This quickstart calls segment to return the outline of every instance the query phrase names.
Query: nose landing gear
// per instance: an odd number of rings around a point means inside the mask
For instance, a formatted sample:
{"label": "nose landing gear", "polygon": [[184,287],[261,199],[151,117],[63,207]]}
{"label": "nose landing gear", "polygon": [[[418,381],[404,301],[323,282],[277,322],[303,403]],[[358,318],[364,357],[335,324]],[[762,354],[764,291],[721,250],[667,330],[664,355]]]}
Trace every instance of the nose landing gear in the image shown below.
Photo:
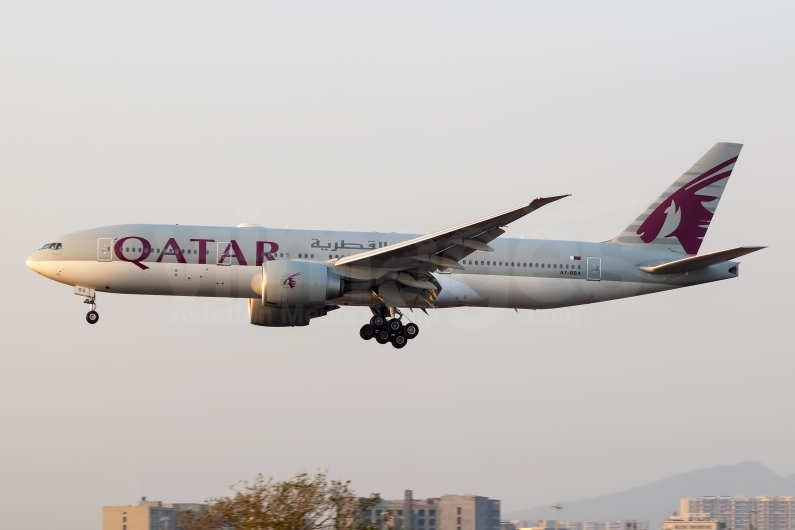
{"label": "nose landing gear", "polygon": [[96,309],[97,305],[96,304],[95,297],[91,297],[84,300],[84,304],[89,304],[90,309],[86,315],[86,319],[89,324],[93,324],[97,323],[99,319],[99,315]]}
{"label": "nose landing gear", "polygon": [[[371,308],[374,314],[369,323],[362,326],[359,332],[361,339],[368,340],[375,338],[379,344],[384,344],[391,343],[394,348],[400,349],[406,346],[409,340],[415,338],[419,332],[419,326],[413,322],[403,325],[402,320],[404,315],[396,308]],[[392,318],[387,317],[391,314]]]}

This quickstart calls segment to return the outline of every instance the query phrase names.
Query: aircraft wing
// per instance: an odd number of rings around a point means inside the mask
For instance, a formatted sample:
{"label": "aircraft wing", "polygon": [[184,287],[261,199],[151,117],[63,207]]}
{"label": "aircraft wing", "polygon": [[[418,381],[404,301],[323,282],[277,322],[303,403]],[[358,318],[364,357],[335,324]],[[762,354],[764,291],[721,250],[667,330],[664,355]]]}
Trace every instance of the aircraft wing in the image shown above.
{"label": "aircraft wing", "polygon": [[570,195],[559,195],[548,197],[539,197],[529,203],[479,220],[385,247],[341,258],[335,262],[335,266],[361,266],[395,271],[414,268],[424,269],[429,271],[453,268],[460,269],[464,268],[457,262],[475,251],[492,251],[488,244],[506,231],[501,228],[545,205]]}

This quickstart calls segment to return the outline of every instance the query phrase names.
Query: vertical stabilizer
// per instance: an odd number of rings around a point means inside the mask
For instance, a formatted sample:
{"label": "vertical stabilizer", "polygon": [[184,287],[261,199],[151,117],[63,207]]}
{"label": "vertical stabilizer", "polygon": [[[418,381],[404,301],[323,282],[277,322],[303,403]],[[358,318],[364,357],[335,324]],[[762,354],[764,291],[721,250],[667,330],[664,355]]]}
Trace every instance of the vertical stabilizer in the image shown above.
{"label": "vertical stabilizer", "polygon": [[723,192],[740,153],[743,144],[729,143],[717,143],[688,171],[681,176],[633,222],[620,234],[609,242],[617,244],[644,247],[652,249],[671,250],[692,255],[697,254],[714,215]]}

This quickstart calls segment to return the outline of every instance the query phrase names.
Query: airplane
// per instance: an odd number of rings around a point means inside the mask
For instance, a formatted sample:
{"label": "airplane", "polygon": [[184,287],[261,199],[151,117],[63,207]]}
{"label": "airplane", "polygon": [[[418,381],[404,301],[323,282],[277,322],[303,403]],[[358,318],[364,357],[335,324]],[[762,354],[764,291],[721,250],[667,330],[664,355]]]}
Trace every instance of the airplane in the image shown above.
{"label": "airplane", "polygon": [[262,326],[303,326],[344,306],[369,306],[373,317],[359,329],[360,338],[402,348],[419,334],[419,328],[403,310],[479,307],[540,310],[615,300],[739,277],[739,263],[733,260],[766,247],[756,246],[735,247],[699,255],[699,250],[743,145],[735,143],[717,143],[617,236],[605,242],[560,241],[502,238],[505,226],[568,195],[545,196],[497,214],[426,235],[267,228],[249,224],[227,227],[139,224],[108,226],[67,234],[43,246],[26,260],[29,268],[41,275],[72,287],[90,308],[85,318],[91,324],[98,323],[96,293],[247,298],[251,324]]}

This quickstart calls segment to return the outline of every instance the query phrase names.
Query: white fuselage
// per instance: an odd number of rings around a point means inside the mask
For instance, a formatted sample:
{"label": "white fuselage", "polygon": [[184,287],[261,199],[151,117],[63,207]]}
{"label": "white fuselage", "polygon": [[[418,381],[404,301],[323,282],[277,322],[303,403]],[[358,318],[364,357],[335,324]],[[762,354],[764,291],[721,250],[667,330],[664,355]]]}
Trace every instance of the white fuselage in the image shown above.
{"label": "white fuselage", "polygon": [[[356,279],[360,272],[353,268],[334,265],[337,259],[410,239],[415,236],[407,234],[276,229],[257,227],[213,227],[141,224],[111,226],[73,233],[59,238],[60,249],[42,249],[29,257],[28,266],[40,274],[62,283],[103,292],[127,294],[248,298],[258,298],[257,280],[264,262],[278,260],[300,260],[324,264],[342,276]],[[673,253],[604,243],[499,238],[492,243],[494,252],[476,251],[460,262],[464,269],[433,273],[442,288],[433,307],[480,306],[525,309],[545,309],[618,299],[735,277],[730,270],[736,263],[728,262],[691,272],[664,276],[647,274],[637,268],[671,261]],[[374,306],[376,302],[370,290],[358,290],[327,302],[334,305]],[[375,272],[376,276],[391,272],[386,270]],[[414,301],[402,307],[416,306]]]}

